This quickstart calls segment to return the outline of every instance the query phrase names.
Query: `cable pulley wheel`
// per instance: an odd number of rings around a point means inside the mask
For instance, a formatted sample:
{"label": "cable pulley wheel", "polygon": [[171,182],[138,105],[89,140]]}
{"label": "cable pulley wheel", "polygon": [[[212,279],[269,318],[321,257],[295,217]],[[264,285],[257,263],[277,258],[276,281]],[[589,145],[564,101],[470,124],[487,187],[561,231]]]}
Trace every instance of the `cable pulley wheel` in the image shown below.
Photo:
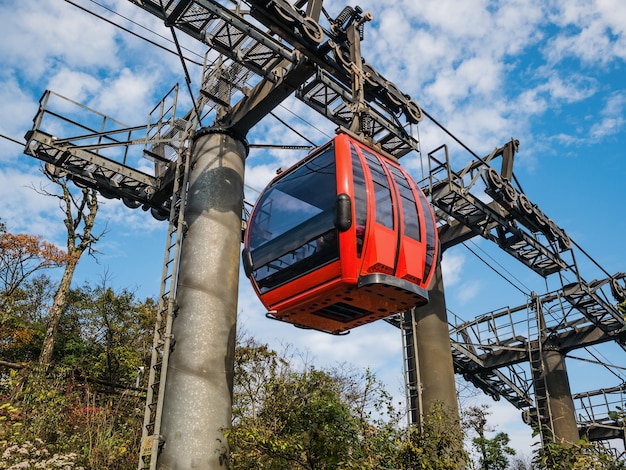
{"label": "cable pulley wheel", "polygon": [[160,210],[155,208],[151,208],[150,210],[151,214],[156,220],[160,221],[164,221],[168,219],[168,215]]}
{"label": "cable pulley wheel", "polygon": [[494,168],[488,168],[486,175],[487,183],[491,189],[501,189],[504,184],[500,175]]}
{"label": "cable pulley wheel", "polygon": [[623,288],[619,283],[618,279],[614,278],[612,278],[610,282],[610,286],[612,294],[616,301],[620,303],[625,301],[626,299],[626,293]]}
{"label": "cable pulley wheel", "polygon": [[279,2],[274,2],[273,4],[275,12],[280,19],[287,24],[292,25],[296,23],[299,19],[300,15],[292,4],[288,2],[281,1]]}
{"label": "cable pulley wheel", "polygon": [[504,179],[502,180],[503,184],[503,195],[506,201],[512,203],[516,201],[518,196],[517,192],[511,183],[507,180]]}
{"label": "cable pulley wheel", "polygon": [[104,198],[109,199],[114,199],[118,197],[120,197],[114,193],[115,192],[110,191],[105,188],[99,188],[99,192]]}
{"label": "cable pulley wheel", "polygon": [[383,87],[383,80],[378,72],[365,62],[362,65],[365,76],[365,83],[366,87],[372,90],[377,90]]}
{"label": "cable pulley wheel", "polygon": [[73,182],[78,188],[83,189],[92,188],[93,186],[90,182],[82,178],[73,175],[71,179]]}
{"label": "cable pulley wheel", "polygon": [[343,49],[342,49],[340,45],[330,42],[332,49],[333,56],[336,62],[342,66],[347,73],[351,73],[351,62],[349,57],[349,53]]}
{"label": "cable pulley wheel", "polygon": [[544,228],[547,226],[548,222],[546,217],[542,211],[536,206],[534,206],[533,209],[533,213],[535,220],[535,221],[539,227]]}
{"label": "cable pulley wheel", "polygon": [[518,199],[518,204],[520,211],[524,213],[527,216],[532,216],[533,214],[533,206],[524,193],[520,193]]}
{"label": "cable pulley wheel", "polygon": [[67,175],[67,171],[49,162],[45,163],[44,167],[45,173],[54,178],[62,178],[66,176]]}
{"label": "cable pulley wheel", "polygon": [[122,200],[123,204],[132,209],[135,209],[141,206],[141,202],[131,199],[128,197],[123,197]]}
{"label": "cable pulley wheel", "polygon": [[416,124],[423,120],[423,116],[422,109],[413,99],[409,99],[404,108],[407,119],[410,123]]}
{"label": "cable pulley wheel", "polygon": [[324,37],[324,33],[321,27],[313,18],[306,16],[301,23],[298,23],[298,28],[306,39],[311,42],[315,44],[319,44],[323,41]]}
{"label": "cable pulley wheel", "polygon": [[548,223],[549,233],[552,238],[556,239],[558,238],[560,234],[560,230],[556,224],[552,219],[548,218]]}
{"label": "cable pulley wheel", "polygon": [[559,246],[562,250],[569,250],[571,247],[571,241],[569,237],[566,233],[562,232],[561,233],[558,240]]}
{"label": "cable pulley wheel", "polygon": [[400,108],[406,101],[406,99],[400,90],[393,82],[387,81],[385,84],[386,95],[389,101],[390,106],[396,108]]}

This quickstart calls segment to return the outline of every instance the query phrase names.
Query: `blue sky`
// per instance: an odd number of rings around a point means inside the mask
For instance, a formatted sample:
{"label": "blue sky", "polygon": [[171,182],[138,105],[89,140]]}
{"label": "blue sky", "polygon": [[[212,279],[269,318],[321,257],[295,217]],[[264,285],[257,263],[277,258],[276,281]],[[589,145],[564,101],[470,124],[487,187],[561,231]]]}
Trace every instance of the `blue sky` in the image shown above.
{"label": "blue sky", "polygon": [[[626,131],[626,5],[622,0],[471,0],[379,1],[365,0],[358,3],[375,17],[366,25],[362,56],[480,156],[514,138],[521,140],[514,170],[527,196],[552,218],[610,274],[626,271],[625,229]],[[174,83],[185,84],[179,58],[92,16],[68,2],[0,0],[0,14],[4,20],[4,37],[0,45],[0,134],[21,141],[32,125],[40,95],[48,88],[130,125],[143,125],[151,108]],[[257,338],[277,346],[286,342],[306,351],[321,364],[345,361],[374,370],[400,398],[402,383],[402,358],[399,332],[383,323],[362,327],[341,338],[299,330],[264,319],[263,310],[244,279],[240,288],[240,317],[242,326]],[[115,286],[135,288],[140,296],[157,295],[165,240],[165,226],[141,211],[132,211],[117,201],[105,200],[98,216],[107,233],[98,244],[98,261],[85,257],[80,265],[75,282],[107,280]],[[19,144],[0,138],[0,216],[11,231],[40,234],[57,243],[64,243],[64,229],[57,203],[28,188],[45,182],[36,162],[23,155]],[[498,308],[525,304],[525,297],[463,247],[454,247],[443,256],[448,308],[467,319]],[[172,50],[168,29],[130,2],[78,0],[74,3],[104,16]],[[261,190],[278,168],[288,166],[304,155],[295,151],[253,149],[247,161],[246,185]],[[332,136],[334,126],[292,97],[275,112],[319,145]],[[486,241],[475,239],[474,250],[484,250],[529,290],[541,293],[558,286],[554,280],[545,281]],[[502,402],[492,403],[492,422],[512,436],[515,447],[530,454],[530,430],[519,420],[519,412]],[[578,361],[568,362],[574,392],[618,385],[620,378]],[[250,143],[305,144],[276,120],[267,117],[249,134]],[[469,155],[448,139],[427,119],[418,128],[423,153],[449,142],[454,166],[461,168]],[[204,47],[179,32],[186,54],[201,63]],[[580,257],[581,274],[588,280],[605,277],[604,273]],[[419,155],[411,154],[400,162],[421,180]],[[601,350],[615,365],[626,366],[623,351]],[[201,68],[189,63],[193,88],[199,83]],[[326,1],[328,11],[336,14],[345,4]],[[181,91],[180,110],[190,108],[190,98]],[[245,198],[253,203],[255,191],[248,191]]]}

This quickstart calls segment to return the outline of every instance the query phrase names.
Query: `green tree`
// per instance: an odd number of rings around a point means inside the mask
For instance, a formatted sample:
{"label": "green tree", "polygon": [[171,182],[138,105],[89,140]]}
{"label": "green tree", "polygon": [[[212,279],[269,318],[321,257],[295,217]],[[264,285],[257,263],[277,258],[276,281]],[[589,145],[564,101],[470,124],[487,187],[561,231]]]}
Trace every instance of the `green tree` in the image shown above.
{"label": "green tree", "polygon": [[281,469],[374,469],[387,468],[394,461],[398,433],[397,424],[398,414],[394,412],[390,396],[370,371],[356,371],[345,366],[322,370],[306,365],[301,369],[294,369],[292,358],[285,354],[280,354],[250,339],[240,340],[236,353],[232,428],[227,433],[231,450],[231,461],[233,469],[256,469],[260,468]]}
{"label": "green tree", "polygon": [[551,441],[538,448],[534,453],[533,463],[535,468],[539,470],[604,470],[608,469],[615,470],[626,469],[626,463],[618,458],[604,447],[600,444],[590,442],[583,439],[577,444],[570,446],[565,446],[555,442]]}
{"label": "green tree", "polygon": [[356,420],[351,416],[349,407],[342,401],[334,379],[327,372],[311,369],[302,373],[292,372],[276,380],[278,376],[265,385],[265,399],[258,409],[256,416],[241,417],[228,435],[232,450],[231,457],[235,468],[288,468],[313,469],[335,468],[349,459],[351,449],[356,443],[357,427]]}
{"label": "green tree", "polygon": [[510,441],[508,434],[499,431],[493,438],[477,437],[472,440],[473,445],[480,451],[480,457],[479,464],[481,470],[504,470],[509,468],[509,460],[506,455],[515,455],[515,450],[508,445]]}
{"label": "green tree", "polygon": [[33,374],[25,384],[18,403],[0,402],[0,468],[69,468],[102,469],[132,469],[136,467],[145,396],[134,393],[105,391],[97,384],[77,378],[68,367],[53,363],[44,374]]}
{"label": "green tree", "polygon": [[418,426],[411,427],[402,439],[399,446],[396,468],[410,470],[416,469],[435,470],[459,470],[468,460],[468,455],[462,445],[464,437],[455,414],[449,410],[441,403],[437,402],[432,407],[430,411],[423,417],[421,430]]}
{"label": "green tree", "polygon": [[78,369],[87,377],[111,384],[128,386],[134,385],[139,369],[148,365],[151,352],[153,330],[156,313],[156,304],[151,298],[142,302],[136,299],[134,293],[126,289],[115,291],[104,283],[94,288],[87,284],[70,292],[59,330],[60,342],[54,356],[58,362]]}
{"label": "green tree", "polygon": [[28,290],[24,288],[30,278],[41,270],[63,266],[69,259],[67,253],[59,249],[49,242],[42,240],[40,236],[25,234],[16,234],[8,233],[4,224],[0,223],[0,324],[10,318],[14,307],[26,294]]}
{"label": "green tree", "polygon": [[[32,374],[17,399],[4,403],[0,395],[0,455],[6,452],[8,462],[19,466],[7,468],[52,468],[56,461],[51,458],[55,454],[64,455],[77,467],[82,464],[86,468],[136,468],[145,396],[135,386],[138,369],[148,364],[156,309],[154,300],[139,301],[129,290],[113,291],[104,284],[94,287],[88,285],[69,291],[65,308],[59,322],[53,360],[46,373]],[[31,360],[38,361],[35,354]]]}
{"label": "green tree", "polygon": [[239,338],[235,352],[234,373],[233,423],[237,424],[241,419],[257,419],[259,411],[263,405],[267,397],[268,384],[274,380],[279,380],[289,372],[289,363],[288,358],[281,356],[267,345],[259,343],[251,337]]}
{"label": "green tree", "polygon": [[482,470],[503,470],[509,468],[509,461],[507,455],[515,456],[515,450],[508,446],[510,439],[507,434],[502,432],[498,433],[492,438],[487,437],[487,432],[493,432],[493,429],[487,426],[488,405],[469,407],[464,414],[464,420],[467,427],[473,430],[477,436],[472,439],[472,444],[476,449],[479,455],[479,468]]}
{"label": "green tree", "polygon": [[6,316],[0,323],[0,356],[7,366],[23,367],[38,359],[45,330],[48,309],[51,303],[55,286],[48,276],[41,274],[27,280],[17,289],[13,292],[11,300],[11,314]]}

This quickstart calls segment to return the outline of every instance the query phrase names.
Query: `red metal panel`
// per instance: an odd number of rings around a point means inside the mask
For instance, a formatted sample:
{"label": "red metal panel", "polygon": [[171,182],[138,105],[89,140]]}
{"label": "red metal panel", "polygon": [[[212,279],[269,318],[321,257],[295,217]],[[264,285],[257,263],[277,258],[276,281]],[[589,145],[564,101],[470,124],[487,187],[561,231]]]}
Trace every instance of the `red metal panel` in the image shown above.
{"label": "red metal panel", "polygon": [[349,230],[340,233],[339,236],[340,247],[341,275],[347,284],[356,285],[358,279],[359,261],[357,258],[356,239],[356,232],[354,198],[354,185],[352,165],[352,160],[349,137],[340,133],[335,139],[336,164],[337,174],[337,194],[347,194],[352,202],[352,225]]}

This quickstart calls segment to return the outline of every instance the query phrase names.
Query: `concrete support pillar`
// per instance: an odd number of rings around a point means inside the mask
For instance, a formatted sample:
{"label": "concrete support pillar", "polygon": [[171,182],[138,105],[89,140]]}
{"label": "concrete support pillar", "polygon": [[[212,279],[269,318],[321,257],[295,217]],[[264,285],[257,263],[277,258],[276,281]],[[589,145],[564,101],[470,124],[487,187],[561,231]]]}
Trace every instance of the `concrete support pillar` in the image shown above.
{"label": "concrete support pillar", "polygon": [[197,134],[192,151],[192,165],[185,218],[187,229],[183,242],[176,297],[179,309],[172,328],[174,347],[169,359],[161,431],[165,444],[156,466],[160,469],[228,469],[228,446],[223,432],[231,426],[232,396],[240,247],[243,194],[244,164],[247,150],[243,142],[221,132],[205,128]]}
{"label": "concrete support pillar", "polygon": [[568,446],[577,443],[579,439],[579,434],[576,421],[575,408],[571,395],[571,391],[566,367],[565,356],[558,350],[545,347],[543,356],[545,381],[548,403],[553,429],[555,442]]}
{"label": "concrete support pillar", "polygon": [[449,334],[443,281],[440,263],[438,264],[429,289],[429,303],[412,311],[415,317],[416,346],[421,386],[423,413],[427,414],[436,402],[440,402],[451,412],[454,417],[458,418],[458,406]]}

